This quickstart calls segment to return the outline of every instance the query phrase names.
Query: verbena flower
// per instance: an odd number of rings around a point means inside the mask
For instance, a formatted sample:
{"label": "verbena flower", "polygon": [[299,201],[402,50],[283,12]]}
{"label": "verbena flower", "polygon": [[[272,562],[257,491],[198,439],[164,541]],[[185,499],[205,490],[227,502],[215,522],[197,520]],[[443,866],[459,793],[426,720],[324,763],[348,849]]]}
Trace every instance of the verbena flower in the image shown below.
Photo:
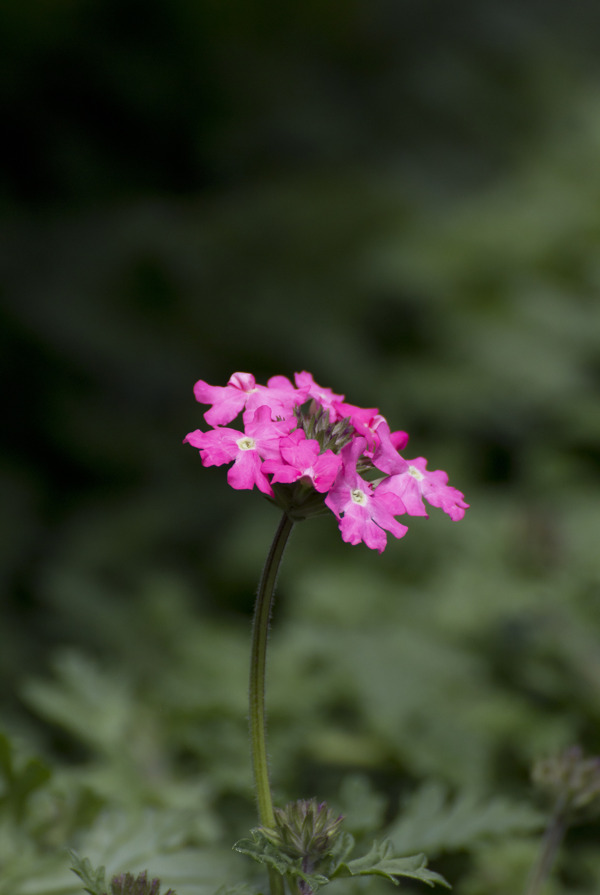
{"label": "verbena flower", "polygon": [[[184,441],[199,449],[203,466],[233,463],[228,472],[228,483],[235,489],[259,489],[294,518],[306,518],[328,509],[336,516],[343,539],[352,544],[362,543],[381,552],[386,546],[388,531],[399,539],[407,533],[407,526],[397,521],[398,515],[427,516],[424,501],[445,511],[454,522],[462,518],[468,506],[462,493],[448,484],[448,475],[442,470],[428,471],[426,459],[405,460],[400,453],[409,441],[406,431],[391,432],[387,419],[375,408],[363,408],[345,402],[344,397],[318,385],[307,371],[295,374],[295,385],[286,376],[273,376],[264,387],[250,373],[234,373],[225,387],[212,386],[200,379],[194,386],[195,398],[212,407],[203,414],[211,429],[205,432],[198,429],[188,434]],[[226,426],[242,413],[243,431]]]}
{"label": "verbena flower", "polygon": [[423,501],[422,497],[432,506],[440,508],[449,515],[454,522],[463,518],[468,505],[464,500],[464,495],[458,490],[447,484],[449,478],[443,470],[427,471],[427,459],[420,457],[406,462],[406,469],[393,476],[391,480],[391,488],[404,501],[408,514],[428,516]]}
{"label": "verbena flower", "polygon": [[358,436],[354,441],[342,450],[342,467],[331,490],[325,499],[326,504],[338,518],[343,540],[352,544],[357,544],[362,541],[369,547],[382,552],[386,545],[387,539],[385,530],[390,531],[397,539],[405,535],[408,528],[393,517],[406,513],[406,509],[401,499],[384,487],[388,480],[384,480],[378,487],[374,488],[356,472],[358,460],[366,445],[366,439]]}
{"label": "verbena flower", "polygon": [[314,439],[307,439],[305,432],[301,429],[296,429],[288,436],[281,439],[279,444],[281,459],[266,460],[263,464],[263,472],[273,475],[271,482],[286,483],[294,482],[301,478],[312,485],[316,491],[323,493],[329,491],[336,477],[342,462],[342,458],[330,449],[321,452],[318,440]]}
{"label": "verbena flower", "polygon": [[234,489],[251,489],[256,485],[260,490],[269,495],[274,493],[261,467],[264,460],[280,457],[280,443],[283,436],[287,435],[295,421],[293,417],[286,419],[273,421],[271,417],[271,409],[263,404],[254,411],[246,424],[244,433],[230,428],[218,427],[208,432],[197,430],[189,434],[185,440],[200,450],[204,466],[219,465],[235,461],[228,473],[228,482]]}
{"label": "verbena flower", "polygon": [[234,373],[225,387],[211,386],[202,380],[197,381],[194,387],[195,399],[200,403],[213,404],[212,408],[205,413],[205,420],[212,426],[223,425],[234,420],[244,408],[251,414],[263,404],[282,415],[289,415],[300,395],[307,397],[309,389],[308,382],[304,388],[295,388],[289,379],[283,376],[272,377],[268,382],[267,386],[257,385],[253,375],[246,373]]}

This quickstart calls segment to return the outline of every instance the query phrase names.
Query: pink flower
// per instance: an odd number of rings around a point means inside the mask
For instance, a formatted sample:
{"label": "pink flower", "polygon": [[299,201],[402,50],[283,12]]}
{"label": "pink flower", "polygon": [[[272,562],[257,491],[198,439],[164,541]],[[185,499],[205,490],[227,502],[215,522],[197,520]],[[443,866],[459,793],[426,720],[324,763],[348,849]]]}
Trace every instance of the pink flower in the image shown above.
{"label": "pink flower", "polygon": [[280,444],[281,459],[266,460],[263,465],[263,472],[273,474],[272,482],[289,483],[296,481],[301,478],[308,478],[317,492],[324,493],[330,489],[342,462],[340,455],[336,455],[332,450],[327,450],[321,453],[318,441],[314,439],[307,439],[303,430],[297,429],[289,435],[281,439]]}
{"label": "pink flower", "polygon": [[242,410],[246,410],[250,419],[256,409],[261,406],[271,407],[273,417],[291,415],[294,406],[306,400],[308,388],[296,389],[288,378],[281,376],[272,377],[268,382],[267,386],[257,385],[254,376],[248,373],[237,372],[232,375],[225,387],[212,386],[199,379],[194,386],[194,394],[198,402],[214,405],[204,415],[208,424],[213,426],[224,425],[232,421]]}
{"label": "pink flower", "polygon": [[234,461],[234,464],[228,472],[227,479],[230,486],[236,489],[251,489],[256,485],[263,493],[273,496],[273,491],[262,469],[263,460],[280,458],[279,444],[282,436],[286,435],[295,424],[295,419],[272,421],[270,407],[260,406],[246,425],[244,433],[234,429],[219,427],[207,432],[197,430],[187,435],[184,440],[200,450],[203,466],[221,465]]}
{"label": "pink flower", "polygon": [[317,401],[325,410],[329,410],[330,414],[330,420],[332,423],[341,417],[335,411],[334,403],[338,401],[343,401],[344,395],[335,394],[330,388],[322,387],[316,383],[310,373],[305,371],[295,374],[295,380],[297,388],[307,390],[307,396]]}
{"label": "pink flower", "polygon": [[405,504],[407,512],[411,515],[428,516],[423,501],[423,497],[431,505],[442,509],[454,522],[464,518],[465,510],[470,506],[465,502],[463,493],[448,484],[448,475],[443,470],[427,471],[427,461],[423,456],[414,460],[406,461],[407,467],[406,471],[391,476],[386,482],[388,489],[398,495]]}
{"label": "pink flower", "polygon": [[[364,408],[345,402],[343,396],[319,385],[308,371],[295,373],[295,385],[285,376],[271,376],[266,386],[258,384],[252,374],[235,372],[224,387],[212,386],[200,379],[193,388],[198,402],[212,405],[203,415],[213,429],[206,432],[197,430],[187,435],[185,441],[199,449],[203,466],[233,464],[227,473],[228,484],[237,489],[258,489],[270,497],[293,519],[303,519],[321,512],[325,504],[338,519],[343,539],[352,544],[362,542],[381,553],[387,544],[387,531],[400,539],[408,529],[394,518],[402,514],[428,516],[424,501],[443,510],[454,521],[462,519],[468,506],[462,493],[448,484],[448,476],[443,470],[427,471],[427,462],[422,456],[407,462],[399,453],[408,443],[408,434],[401,430],[391,432],[386,418],[375,408]],[[241,413],[244,427],[242,431],[225,426]]]}
{"label": "pink flower", "polygon": [[377,408],[363,408],[343,402],[335,401],[334,407],[338,417],[349,418],[351,424],[354,428],[358,436],[364,436],[367,441],[366,456],[372,458],[374,465],[382,471],[388,474],[403,471],[406,467],[406,462],[399,456],[398,451],[405,447],[408,441],[408,433],[401,431],[391,433],[386,418],[379,413]]}
{"label": "pink flower", "polygon": [[233,374],[225,387],[217,386],[212,386],[202,380],[198,380],[194,386],[194,396],[199,403],[212,404],[212,408],[205,412],[204,416],[209,425],[223,425],[233,420],[245,406],[251,394],[256,391],[256,382],[253,374],[237,372]]}
{"label": "pink flower", "polygon": [[398,538],[403,537],[408,529],[393,517],[405,512],[404,504],[397,494],[384,487],[385,481],[375,489],[357,474],[356,465],[359,457],[366,445],[366,438],[357,437],[341,451],[342,467],[331,490],[325,499],[326,504],[338,518],[343,540],[352,544],[357,544],[362,541],[370,548],[383,552],[387,543],[386,529]]}
{"label": "pink flower", "polygon": [[287,377],[281,375],[272,377],[268,381],[266,386],[257,385],[254,393],[248,399],[244,416],[244,421],[258,406],[265,405],[271,409],[271,414],[273,419],[292,417],[295,406],[299,408],[308,398],[308,387],[296,388]]}
{"label": "pink flower", "polygon": [[409,439],[405,432],[390,433],[390,428],[384,417],[377,416],[373,430],[376,441],[376,446],[372,456],[373,463],[376,468],[389,475],[404,472],[407,468],[407,462],[398,454],[399,445],[404,446]]}
{"label": "pink flower", "polygon": [[368,448],[372,449],[374,445],[374,435],[372,427],[376,419],[384,419],[378,415],[378,408],[362,408],[358,406],[339,401],[334,401],[333,405],[337,419],[348,418],[355,430],[357,435],[366,437]]}

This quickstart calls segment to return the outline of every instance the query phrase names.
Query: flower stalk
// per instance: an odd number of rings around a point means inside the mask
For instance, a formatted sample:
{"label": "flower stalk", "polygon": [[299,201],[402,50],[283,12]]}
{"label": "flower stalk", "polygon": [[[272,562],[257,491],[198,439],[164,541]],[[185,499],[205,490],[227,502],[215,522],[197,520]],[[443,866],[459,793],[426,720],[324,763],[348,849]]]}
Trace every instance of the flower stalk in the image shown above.
{"label": "flower stalk", "polygon": [[[252,637],[249,694],[249,719],[252,762],[259,817],[262,826],[271,828],[275,826],[275,817],[269,777],[266,737],[265,685],[266,673],[266,660],[269,626],[278,571],[288,539],[294,524],[292,520],[285,512],[282,516],[269,551],[260,582],[255,606]],[[275,870],[269,869],[271,895],[283,895],[283,879]]]}
{"label": "flower stalk", "polygon": [[571,746],[559,755],[537,762],[533,770],[532,778],[535,785],[543,792],[553,798],[554,805],[547,828],[543,837],[539,853],[528,882],[526,895],[538,895],[550,874],[557,854],[567,831],[570,826],[596,815],[600,812],[600,756],[586,757],[579,746]]}
{"label": "flower stalk", "polygon": [[[253,771],[261,833],[275,847],[269,836],[299,837],[309,853],[298,856],[303,865],[298,883],[291,874],[289,888],[304,895],[310,890],[304,877],[329,843],[339,819],[331,820],[323,803],[295,803],[288,818],[274,809],[270,785],[266,739],[265,685],[268,635],[276,581],[284,550],[295,521],[331,512],[337,520],[343,540],[354,545],[361,543],[381,553],[387,545],[387,532],[401,539],[409,529],[396,516],[427,516],[424,501],[443,510],[454,522],[462,518],[468,506],[462,493],[448,484],[448,475],[442,470],[429,471],[424,457],[407,460],[398,452],[407,445],[408,435],[402,430],[392,432],[387,421],[376,408],[364,408],[345,402],[345,397],[319,385],[307,371],[295,373],[295,384],[285,376],[271,376],[266,386],[257,383],[252,373],[235,372],[224,387],[213,385],[198,379],[193,390],[198,403],[212,405],[203,415],[210,429],[190,432],[183,441],[198,449],[204,466],[232,464],[227,473],[228,484],[236,490],[257,489],[284,511],[262,572],[254,613],[249,686],[249,723]],[[275,869],[271,854],[269,872],[271,895],[284,895],[283,874]],[[255,858],[254,844],[235,847]],[[243,430],[228,425],[242,413]]]}
{"label": "flower stalk", "polygon": [[559,849],[563,840],[568,826],[566,812],[566,800],[565,796],[559,796],[547,828],[544,834],[536,862],[528,881],[526,895],[538,895],[549,876]]}

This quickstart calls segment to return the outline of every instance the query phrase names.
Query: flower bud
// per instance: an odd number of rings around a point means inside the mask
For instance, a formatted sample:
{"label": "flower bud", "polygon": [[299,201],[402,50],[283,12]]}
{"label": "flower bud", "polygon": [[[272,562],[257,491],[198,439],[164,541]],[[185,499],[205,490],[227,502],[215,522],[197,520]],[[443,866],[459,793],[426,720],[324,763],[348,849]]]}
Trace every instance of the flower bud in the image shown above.
{"label": "flower bud", "polygon": [[[159,895],[160,891],[160,880],[156,879],[148,880],[146,871],[142,871],[136,878],[130,873],[125,873],[117,875],[112,878],[110,887],[111,895]],[[164,895],[175,895],[174,891],[170,889]]]}
{"label": "flower bud", "polygon": [[350,442],[355,433],[349,417],[339,420],[335,423],[331,424],[329,411],[313,400],[293,409],[298,423],[298,427],[303,429],[307,438],[318,440],[321,451],[331,450],[335,453],[339,453],[345,445]]}
{"label": "flower bud", "polygon": [[564,801],[564,811],[570,815],[572,821],[584,819],[600,812],[600,757],[585,758],[579,746],[572,746],[564,751],[561,755],[542,760],[535,764],[532,774],[533,782],[542,790],[548,793],[553,799]]}
{"label": "flower bud", "polygon": [[308,800],[300,800],[288,803],[283,809],[275,808],[276,827],[272,829],[263,827],[259,829],[269,842],[292,859],[302,859],[304,870],[311,871],[322,860],[329,856],[334,844],[338,837],[343,819],[341,815],[337,816],[330,810],[325,802],[318,802],[315,798]]}

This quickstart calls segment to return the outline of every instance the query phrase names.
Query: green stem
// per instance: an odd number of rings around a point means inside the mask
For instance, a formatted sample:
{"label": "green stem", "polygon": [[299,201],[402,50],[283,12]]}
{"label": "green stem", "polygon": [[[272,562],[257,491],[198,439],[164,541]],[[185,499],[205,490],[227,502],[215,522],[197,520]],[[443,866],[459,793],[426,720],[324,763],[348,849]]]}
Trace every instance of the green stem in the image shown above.
{"label": "green stem", "polygon": [[542,840],[537,860],[529,880],[526,895],[538,895],[549,875],[557,853],[565,834],[567,827],[564,797],[559,797],[551,818]]}
{"label": "green stem", "polygon": [[[254,615],[251,654],[249,700],[250,737],[254,778],[258,807],[259,818],[261,825],[272,828],[276,825],[269,778],[266,738],[265,684],[267,641],[277,575],[286,544],[294,523],[284,512],[280,522],[266,560],[259,586]],[[277,871],[269,869],[271,895],[283,895],[283,879]]]}

